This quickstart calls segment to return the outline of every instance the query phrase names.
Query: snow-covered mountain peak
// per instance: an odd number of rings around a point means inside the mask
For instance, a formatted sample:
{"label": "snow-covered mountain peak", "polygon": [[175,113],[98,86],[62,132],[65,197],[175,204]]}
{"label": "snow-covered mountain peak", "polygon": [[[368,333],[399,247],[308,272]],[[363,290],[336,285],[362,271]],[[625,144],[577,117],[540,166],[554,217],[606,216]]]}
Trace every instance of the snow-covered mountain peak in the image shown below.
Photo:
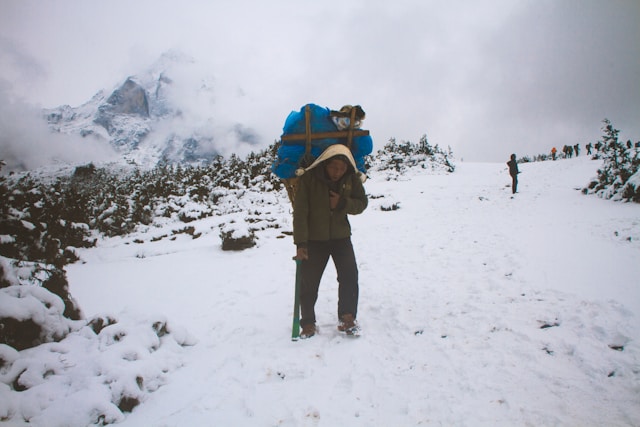
{"label": "snow-covered mountain peak", "polygon": [[216,97],[216,82],[212,71],[181,51],[173,49],[164,53],[149,67],[122,80],[110,90],[101,90],[89,101],[78,107],[62,106],[44,111],[50,128],[56,132],[79,135],[85,138],[94,138],[107,142],[122,155],[123,160],[153,167],[156,163],[206,163],[219,154],[230,154],[241,144],[255,145],[260,139],[247,125],[229,120],[218,120],[219,101]]}

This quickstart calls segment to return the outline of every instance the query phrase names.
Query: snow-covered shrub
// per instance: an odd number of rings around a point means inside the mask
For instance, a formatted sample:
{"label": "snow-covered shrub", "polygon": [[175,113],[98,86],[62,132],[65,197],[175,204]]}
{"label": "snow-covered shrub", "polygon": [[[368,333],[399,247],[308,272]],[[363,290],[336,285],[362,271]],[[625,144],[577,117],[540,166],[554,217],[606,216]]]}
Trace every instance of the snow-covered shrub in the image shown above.
{"label": "snow-covered shrub", "polygon": [[43,183],[38,183],[26,176],[5,189],[0,198],[0,203],[5,207],[0,218],[0,227],[3,231],[3,236],[0,240],[0,255],[20,260],[36,261],[61,266],[74,259],[71,251],[64,252],[67,247],[91,247],[96,243],[92,237],[88,225],[69,220],[69,216],[65,215],[62,208],[64,201],[56,190],[56,186],[49,187]]}
{"label": "snow-covered shrub", "polygon": [[627,181],[623,189],[622,194],[622,198],[626,200],[630,200],[637,203],[640,203],[640,170],[632,175]]}
{"label": "snow-covered shrub", "polygon": [[602,129],[604,133],[602,141],[597,142],[599,154],[604,161],[602,168],[598,170],[598,176],[583,189],[584,194],[594,194],[607,199],[640,202],[640,179],[637,175],[640,171],[640,147],[630,141],[624,143],[618,140],[619,130],[615,129],[608,119],[604,119]]}
{"label": "snow-covered shrub", "polygon": [[183,196],[174,200],[176,204],[179,208],[177,212],[179,220],[186,223],[196,220],[211,216],[213,211],[212,207],[204,203],[194,201],[187,196]]}
{"label": "snow-covered shrub", "polygon": [[400,209],[400,202],[389,201],[388,202],[380,204],[380,210],[383,211],[394,211]]}
{"label": "snow-covered shrub", "polygon": [[57,341],[64,337],[69,331],[73,321],[81,319],[82,313],[69,292],[65,272],[57,267],[34,262],[20,262],[0,256],[0,275],[2,284],[0,291],[0,343],[6,344],[18,349],[28,348],[46,342]]}
{"label": "snow-covered shrub", "polygon": [[41,284],[41,286],[60,298],[64,305],[64,310],[62,314],[67,318],[74,320],[78,320],[83,317],[82,313],[77,303],[70,293],[65,271],[63,269],[53,268],[48,270],[48,276]]}
{"label": "snow-covered shrub", "polygon": [[229,251],[229,250],[238,251],[250,248],[256,246],[255,233],[244,220],[239,222],[234,221],[229,223],[224,224],[221,226],[220,235],[222,242],[222,250]]}
{"label": "snow-covered shrub", "polygon": [[26,286],[18,285],[0,289],[0,339],[0,343],[13,347],[17,350],[21,350],[39,345],[43,343],[59,341],[65,337],[72,329],[73,323],[70,319],[64,316],[65,305],[61,298],[44,288],[37,286]]}
{"label": "snow-covered shrub", "polygon": [[452,173],[455,169],[454,158],[451,149],[443,150],[437,145],[433,147],[428,143],[426,135],[423,135],[417,145],[407,140],[399,143],[393,138],[378,152],[371,162],[371,171],[386,172],[390,180],[405,173],[408,169],[417,167],[431,171],[442,171]]}
{"label": "snow-covered shrub", "polygon": [[129,412],[147,399],[148,395],[164,385],[169,374],[181,366],[180,358],[175,356],[183,351],[183,347],[194,345],[196,340],[180,328],[172,326],[163,317],[138,320],[117,319],[107,314],[85,322],[75,322],[73,330],[60,340],[18,352],[14,348],[0,344],[0,422],[7,422],[11,425],[59,425],[78,426],[115,424],[125,419],[124,413]]}

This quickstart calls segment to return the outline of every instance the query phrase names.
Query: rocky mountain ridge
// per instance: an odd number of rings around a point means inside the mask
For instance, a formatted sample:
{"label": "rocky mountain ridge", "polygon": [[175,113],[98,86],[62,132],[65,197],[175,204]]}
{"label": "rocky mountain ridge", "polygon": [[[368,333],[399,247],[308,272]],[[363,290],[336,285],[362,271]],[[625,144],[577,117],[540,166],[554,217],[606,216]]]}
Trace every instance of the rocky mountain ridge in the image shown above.
{"label": "rocky mountain ridge", "polygon": [[103,90],[98,91],[90,100],[78,107],[65,105],[43,111],[50,130],[108,142],[127,162],[150,167],[160,164],[186,163],[191,164],[206,164],[220,154],[225,154],[223,147],[233,144],[257,145],[261,142],[259,136],[247,126],[237,122],[230,126],[217,124],[215,114],[216,94],[213,77],[208,70],[204,70],[189,56],[177,51],[169,51],[164,54],[144,72],[127,78],[110,92]]}

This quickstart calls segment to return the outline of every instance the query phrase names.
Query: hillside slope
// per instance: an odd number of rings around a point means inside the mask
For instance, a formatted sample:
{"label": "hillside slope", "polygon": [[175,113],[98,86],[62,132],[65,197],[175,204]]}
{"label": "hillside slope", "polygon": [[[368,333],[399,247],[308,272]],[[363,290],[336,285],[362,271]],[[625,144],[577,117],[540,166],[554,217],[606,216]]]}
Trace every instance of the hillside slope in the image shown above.
{"label": "hillside slope", "polygon": [[165,384],[151,393],[120,425],[129,426],[245,425],[318,426],[353,425],[637,425],[640,420],[640,344],[640,290],[636,284],[640,273],[640,207],[582,195],[579,190],[594,175],[599,163],[584,158],[521,165],[520,192],[511,198],[506,165],[461,163],[453,174],[421,174],[418,168],[396,181],[374,175],[365,185],[371,197],[369,209],[352,221],[361,285],[359,319],[365,335],[353,341],[335,332],[337,287],[331,263],[325,273],[317,306],[320,334],[311,339],[292,343],[289,339],[295,268],[291,238],[281,232],[291,230],[290,207],[284,194],[269,214],[278,216],[284,228],[263,231],[254,249],[233,253],[220,251],[219,224],[233,218],[210,218],[192,223],[201,236],[196,239],[183,235],[153,242],[148,233],[101,241],[97,248],[81,251],[82,262],[67,267],[72,292],[88,316],[105,312],[121,318],[165,318],[198,339],[196,344],[165,355],[165,364],[183,367],[167,375]]}

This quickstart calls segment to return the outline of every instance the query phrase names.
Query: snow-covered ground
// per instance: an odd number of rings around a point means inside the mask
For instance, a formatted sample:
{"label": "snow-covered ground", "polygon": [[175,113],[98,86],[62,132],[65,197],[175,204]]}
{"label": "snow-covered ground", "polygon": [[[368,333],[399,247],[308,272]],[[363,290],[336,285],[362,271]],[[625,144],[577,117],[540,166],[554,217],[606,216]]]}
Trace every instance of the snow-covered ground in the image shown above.
{"label": "snow-covered ground", "polygon": [[[291,230],[290,206],[285,194],[271,212],[285,227],[258,232],[258,247],[240,252],[222,252],[219,235],[220,217],[191,223],[201,234],[196,240],[185,234],[153,241],[148,233],[100,241],[99,247],[80,252],[83,262],[66,267],[72,293],[87,317],[107,314],[119,320],[121,334],[112,331],[95,346],[78,334],[47,350],[29,349],[31,360],[45,360],[53,354],[69,362],[66,369],[52,370],[61,380],[54,382],[44,374],[40,391],[13,402],[13,407],[32,413],[32,426],[81,426],[87,410],[107,412],[109,388],[138,388],[144,401],[125,417],[112,416],[122,426],[410,426],[422,425],[507,426],[640,426],[640,205],[583,196],[579,190],[595,175],[599,162],[582,158],[520,165],[520,192],[512,198],[506,164],[459,163],[454,174],[427,174],[415,169],[396,182],[375,175],[364,185],[371,197],[368,210],[351,219],[360,274],[359,319],[364,335],[350,339],[336,332],[337,285],[332,264],[325,273],[317,306],[320,333],[311,339],[294,342],[290,340],[295,268],[292,238],[282,233]],[[155,321],[167,321],[168,336],[146,335]],[[95,360],[89,364],[78,353]]]}

